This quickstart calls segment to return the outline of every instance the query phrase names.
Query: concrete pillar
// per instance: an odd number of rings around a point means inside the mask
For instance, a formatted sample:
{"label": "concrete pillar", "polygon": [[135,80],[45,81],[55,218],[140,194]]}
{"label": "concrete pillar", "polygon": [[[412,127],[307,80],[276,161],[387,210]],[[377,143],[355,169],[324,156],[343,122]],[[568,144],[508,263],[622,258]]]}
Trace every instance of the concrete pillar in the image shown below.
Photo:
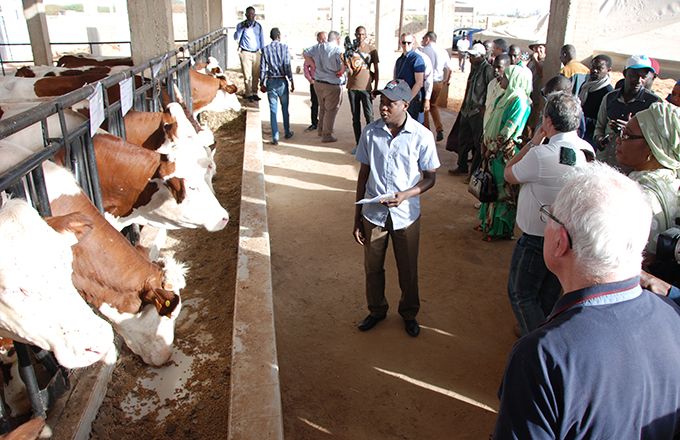
{"label": "concrete pillar", "polygon": [[187,30],[188,40],[191,41],[196,39],[210,32],[209,7],[209,0],[187,0],[186,3]]}
{"label": "concrete pillar", "polygon": [[551,78],[558,74],[561,68],[560,55],[560,48],[566,44],[573,44],[577,49],[577,60],[584,60],[592,56],[594,35],[593,29],[597,29],[597,21],[599,16],[596,2],[589,0],[551,0],[549,23],[547,35],[546,56],[543,79],[544,83]]}
{"label": "concrete pillar", "polygon": [[436,32],[437,38],[437,42],[439,46],[446,49],[451,45],[451,35],[454,28],[455,28],[453,20],[454,16],[454,4],[453,0],[429,0],[427,30]]}
{"label": "concrete pillar", "polygon": [[393,0],[376,0],[375,28],[376,42],[376,47],[379,53],[381,78],[386,79],[392,79],[394,62],[398,58],[399,54],[395,49],[398,43],[398,35],[400,8],[400,2]]}
{"label": "concrete pillar", "polygon": [[48,30],[46,22],[44,6],[42,0],[22,0],[24,10],[24,14],[26,21],[35,65],[53,65],[53,60]]}
{"label": "concrete pillar", "polygon": [[143,62],[174,49],[174,32],[172,18],[171,0],[127,0],[131,41],[133,64],[142,64]]}
{"label": "concrete pillar", "polygon": [[209,31],[213,31],[221,28],[225,26],[223,19],[223,5],[222,0],[208,0],[209,9],[208,7],[209,15]]}

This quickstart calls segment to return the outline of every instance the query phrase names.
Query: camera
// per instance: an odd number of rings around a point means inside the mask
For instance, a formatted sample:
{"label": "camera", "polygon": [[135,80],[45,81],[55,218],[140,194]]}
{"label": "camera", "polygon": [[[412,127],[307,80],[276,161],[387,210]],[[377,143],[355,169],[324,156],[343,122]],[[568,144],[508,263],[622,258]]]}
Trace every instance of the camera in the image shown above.
{"label": "camera", "polygon": [[663,261],[680,262],[680,228],[676,227],[668,228],[665,232],[660,233],[657,240],[656,253],[657,260]]}
{"label": "camera", "polygon": [[352,41],[349,36],[346,36],[344,40],[344,46],[345,50],[344,55],[345,59],[350,59],[355,53],[358,47],[358,40],[356,40],[356,39]]}
{"label": "camera", "polygon": [[242,27],[247,28],[249,28],[253,23],[248,20],[244,20],[242,23]]}

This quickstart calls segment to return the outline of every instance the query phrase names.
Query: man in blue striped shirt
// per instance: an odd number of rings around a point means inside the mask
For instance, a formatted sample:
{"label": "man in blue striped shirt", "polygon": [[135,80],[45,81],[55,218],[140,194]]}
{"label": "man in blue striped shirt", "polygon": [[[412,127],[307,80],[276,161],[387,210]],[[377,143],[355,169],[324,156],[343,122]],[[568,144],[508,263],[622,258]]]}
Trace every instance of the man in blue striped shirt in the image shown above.
{"label": "man in blue striped shirt", "polygon": [[290,130],[288,106],[289,100],[289,96],[288,81],[290,81],[290,90],[294,92],[294,85],[291,68],[288,46],[280,42],[280,30],[275,27],[270,30],[270,37],[273,41],[263,49],[259,75],[261,91],[267,93],[270,109],[270,120],[272,135],[272,144],[278,145],[279,135],[277,120],[277,113],[278,99],[281,103],[285,136],[286,140],[292,137],[294,133]]}
{"label": "man in blue striped shirt", "polygon": [[255,10],[252,6],[248,6],[245,13],[247,19],[237,24],[234,38],[238,43],[238,48],[244,79],[244,96],[251,102],[261,100],[257,95],[258,91],[258,75],[260,68],[260,51],[264,46],[264,36],[262,26],[255,19]]}

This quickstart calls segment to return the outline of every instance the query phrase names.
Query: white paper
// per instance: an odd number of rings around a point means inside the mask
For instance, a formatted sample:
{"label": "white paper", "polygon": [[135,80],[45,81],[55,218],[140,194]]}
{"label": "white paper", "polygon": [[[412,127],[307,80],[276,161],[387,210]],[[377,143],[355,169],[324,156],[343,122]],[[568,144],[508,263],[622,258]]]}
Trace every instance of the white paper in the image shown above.
{"label": "white paper", "polygon": [[133,87],[133,77],[122,80],[119,85],[120,87],[120,91],[121,111],[123,116],[132,108],[133,102],[133,96],[134,92]]}
{"label": "white paper", "polygon": [[104,106],[102,89],[102,85],[98,82],[93,93],[88,98],[89,106],[90,128],[91,137],[94,136],[105,118]]}
{"label": "white paper", "polygon": [[357,204],[366,204],[377,203],[381,203],[381,201],[387,199],[391,199],[395,197],[395,193],[389,193],[381,195],[380,195],[373,198],[364,198],[354,203]]}

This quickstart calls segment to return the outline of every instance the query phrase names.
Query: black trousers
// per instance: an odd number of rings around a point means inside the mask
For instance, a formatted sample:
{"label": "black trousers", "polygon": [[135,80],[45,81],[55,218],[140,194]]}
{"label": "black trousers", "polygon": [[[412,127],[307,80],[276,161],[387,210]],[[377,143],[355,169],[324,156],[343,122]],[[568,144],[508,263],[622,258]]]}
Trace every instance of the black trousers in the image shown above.
{"label": "black trousers", "polygon": [[310,83],[311,110],[311,125],[318,126],[318,115],[319,105],[318,98],[314,89],[314,85]]}
{"label": "black trousers", "polygon": [[361,124],[361,111],[363,110],[364,117],[367,125],[373,121],[373,112],[371,95],[369,91],[365,90],[348,90],[348,94],[352,118],[354,134],[356,143],[358,144],[362,129]]}
{"label": "black trousers", "polygon": [[458,156],[458,168],[462,171],[468,171],[468,154],[472,149],[473,155],[473,159],[471,169],[472,174],[480,167],[482,158],[481,155],[481,146],[483,130],[483,118],[482,114],[478,113],[467,117],[461,115],[459,133],[460,153]]}

